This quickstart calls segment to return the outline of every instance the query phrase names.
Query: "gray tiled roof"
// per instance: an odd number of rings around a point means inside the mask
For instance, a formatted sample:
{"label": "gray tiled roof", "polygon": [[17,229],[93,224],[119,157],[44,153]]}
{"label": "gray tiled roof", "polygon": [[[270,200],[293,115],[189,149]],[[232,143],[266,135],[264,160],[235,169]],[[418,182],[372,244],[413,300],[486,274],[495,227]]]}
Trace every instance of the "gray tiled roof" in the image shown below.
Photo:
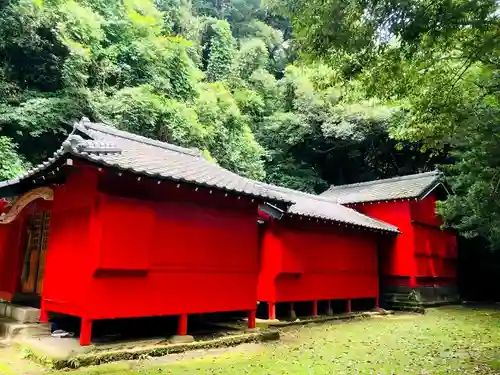
{"label": "gray tiled roof", "polygon": [[0,182],[0,188],[14,184],[41,172],[59,160],[65,155],[70,155],[87,160],[96,164],[155,178],[189,183],[267,199],[277,201],[289,202],[280,195],[249,179],[240,176],[205,159],[199,151],[184,148],[121,131],[107,125],[93,123],[84,118],[76,124],[73,132],[63,144],[61,148],[47,161],[26,172],[17,178],[9,181]]}
{"label": "gray tiled roof", "polygon": [[372,202],[386,200],[409,199],[420,198],[441,184],[441,174],[437,171],[416,174],[399,177],[338,186],[332,186],[320,196],[335,199],[342,204]]}
{"label": "gray tiled roof", "polygon": [[288,211],[288,214],[293,214],[313,218],[337,222],[365,228],[396,233],[400,233],[397,227],[362,214],[350,208],[344,206],[331,199],[324,197],[310,194],[278,186],[260,183],[276,193],[282,194],[283,198],[294,202]]}

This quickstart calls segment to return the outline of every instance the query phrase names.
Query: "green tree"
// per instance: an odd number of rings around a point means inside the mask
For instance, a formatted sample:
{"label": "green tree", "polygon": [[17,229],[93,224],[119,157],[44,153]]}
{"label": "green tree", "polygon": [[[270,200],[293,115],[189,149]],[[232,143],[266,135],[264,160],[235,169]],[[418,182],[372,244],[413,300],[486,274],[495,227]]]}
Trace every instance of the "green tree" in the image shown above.
{"label": "green tree", "polygon": [[250,39],[242,42],[236,57],[234,69],[237,76],[244,80],[248,80],[252,73],[259,69],[264,69],[268,61],[268,51],[264,42],[260,39]]}
{"label": "green tree", "polygon": [[400,108],[390,119],[389,132],[396,140],[419,143],[423,150],[450,152],[455,164],[444,168],[454,192],[439,208],[448,223],[468,236],[484,236],[494,246],[500,245],[500,236],[497,228],[500,218],[497,187],[498,165],[496,151],[500,145],[496,136],[498,119],[498,77],[500,70],[498,42],[500,35],[500,14],[495,0],[436,1],[426,0],[412,1],[332,1],[327,8],[321,1],[290,1],[270,1],[275,10],[291,17],[298,45],[302,54],[310,58],[321,58],[338,68],[344,77],[357,80],[364,86],[368,95],[387,101],[397,101]]}
{"label": "green tree", "polygon": [[189,146],[204,147],[205,130],[202,125],[198,123],[196,112],[183,103],[154,92],[151,86],[143,86],[125,88],[116,92],[111,98],[104,96],[95,103],[98,116],[107,122],[119,128],[151,138],[168,142],[183,146]]}
{"label": "green tree", "polygon": [[220,20],[213,23],[208,23],[206,27],[210,29],[206,33],[209,35],[206,43],[203,47],[204,53],[207,57],[206,66],[206,79],[211,82],[223,80],[229,76],[231,70],[231,66],[235,53],[235,43],[232,36],[229,24],[225,21]]}
{"label": "green tree", "polygon": [[[38,163],[57,148],[73,122],[84,115],[135,133],[188,147],[197,147],[216,163],[243,175],[309,191],[324,189],[329,184],[385,176],[402,171],[413,171],[431,160],[426,153],[419,159],[418,147],[409,142],[400,142],[400,149],[394,149],[398,142],[390,138],[388,132],[392,127],[402,133],[415,116],[414,104],[398,99],[390,103],[368,98],[377,87],[369,84],[371,75],[384,78],[385,98],[391,96],[390,74],[384,65],[376,68],[375,60],[353,80],[346,79],[350,61],[361,61],[359,55],[351,52],[352,58],[332,67],[319,62],[288,65],[295,52],[295,41],[290,40],[290,22],[261,4],[260,0],[195,0],[125,0],[120,2],[97,0],[13,0],[0,7],[0,129],[12,174],[27,162]],[[415,99],[425,97],[422,91],[415,91]],[[405,59],[407,73],[412,65]]]}
{"label": "green tree", "polygon": [[448,223],[452,225],[468,238],[478,236],[486,238],[492,246],[497,247],[500,243],[500,190],[500,96],[498,73],[493,76],[489,77],[480,98],[461,110],[462,121],[452,138],[454,147],[452,153],[456,162],[444,169],[447,174],[447,180],[455,193],[449,199],[439,205],[439,212],[446,218]]}
{"label": "green tree", "polygon": [[[5,155],[14,155],[16,151],[30,162],[37,163],[51,154],[65,137],[73,122],[84,115],[107,122],[136,133],[189,147],[198,147],[203,150],[214,150],[218,161],[234,170],[256,177],[262,177],[261,147],[254,140],[246,116],[239,113],[229,91],[224,93],[234,109],[227,109],[220,103],[216,104],[219,128],[198,120],[203,75],[197,66],[201,59],[200,20],[192,14],[189,0],[157,0],[126,0],[122,2],[110,2],[99,0],[58,0],[42,2],[37,0],[17,0],[0,7],[0,98],[0,127]],[[216,21],[210,25],[212,33],[211,48],[207,54],[207,79],[214,81],[221,80],[231,72],[234,46],[229,26],[226,21]],[[19,163],[12,161],[11,171],[19,171]],[[227,142],[228,148],[217,142]],[[228,116],[235,109],[234,117]],[[205,96],[212,98],[211,92]]]}
{"label": "green tree", "polygon": [[265,176],[262,157],[264,150],[256,141],[246,117],[242,114],[230,92],[223,83],[206,83],[202,89],[204,94],[199,97],[196,103],[196,111],[200,122],[208,129],[209,137],[207,147],[213,157],[223,166],[250,178],[261,179]]}
{"label": "green tree", "polygon": [[12,143],[11,139],[4,136],[0,136],[0,179],[3,180],[13,178],[22,173],[27,165],[20,157],[16,150],[16,145]]}

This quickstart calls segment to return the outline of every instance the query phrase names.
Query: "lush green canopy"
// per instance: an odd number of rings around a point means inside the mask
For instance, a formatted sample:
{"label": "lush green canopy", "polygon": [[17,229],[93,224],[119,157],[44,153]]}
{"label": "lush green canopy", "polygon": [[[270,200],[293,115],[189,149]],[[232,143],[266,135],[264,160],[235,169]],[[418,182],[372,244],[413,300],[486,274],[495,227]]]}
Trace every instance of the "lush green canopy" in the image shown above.
{"label": "lush green canopy", "polygon": [[395,150],[396,142],[387,138],[392,115],[402,110],[398,104],[368,99],[363,85],[345,80],[341,69],[321,63],[308,64],[292,63],[295,58],[289,21],[266,10],[259,1],[163,0],[126,0],[118,1],[84,0],[9,0],[0,7],[0,121],[2,162],[0,177],[11,177],[27,165],[39,162],[55,149],[67,133],[72,122],[84,115],[136,133],[185,146],[200,148],[216,162],[243,175],[310,191],[320,190],[332,182],[347,182],[414,171],[424,167],[429,158],[412,145]]}
{"label": "lush green canopy", "polygon": [[425,150],[440,150],[451,155],[452,164],[443,168],[455,194],[440,205],[440,211],[451,225],[465,235],[486,237],[494,246],[500,245],[500,193],[499,189],[500,167],[497,154],[500,144],[498,138],[500,99],[499,82],[500,14],[497,0],[418,0],[412,1],[374,0],[362,1],[270,0],[270,7],[291,18],[299,50],[304,58],[326,61],[329,65],[340,68],[344,77],[364,83],[367,95],[389,103],[397,102],[402,109],[390,119],[389,134],[397,140],[420,142]]}
{"label": "lush green canopy", "polygon": [[51,154],[66,135],[73,121],[84,115],[146,136],[202,150],[216,162],[243,175],[308,191],[319,191],[331,185],[429,170],[442,163],[455,194],[439,207],[449,223],[468,236],[481,235],[500,244],[500,218],[496,128],[499,116],[499,15],[495,0],[339,1],[268,0],[264,5],[258,0],[127,0],[115,1],[89,0],[9,0],[0,5],[0,178],[8,178]]}

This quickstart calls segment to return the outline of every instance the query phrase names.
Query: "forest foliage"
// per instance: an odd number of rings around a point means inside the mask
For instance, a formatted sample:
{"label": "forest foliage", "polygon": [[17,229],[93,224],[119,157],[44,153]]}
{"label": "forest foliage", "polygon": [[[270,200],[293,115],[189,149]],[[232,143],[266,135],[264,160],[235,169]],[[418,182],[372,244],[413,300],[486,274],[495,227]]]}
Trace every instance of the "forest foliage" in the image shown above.
{"label": "forest foliage", "polygon": [[83,116],[133,132],[183,146],[198,148],[217,163],[244,176],[317,193],[331,184],[347,183],[430,170],[441,165],[455,194],[439,206],[448,223],[469,236],[481,235],[500,245],[499,154],[497,129],[500,117],[498,27],[497,3],[493,0],[340,1],[292,0],[9,0],[0,4],[0,178],[9,178],[45,158],[57,148],[76,120]]}
{"label": "forest foliage", "polygon": [[328,1],[328,7],[320,0],[270,0],[269,6],[280,14],[290,17],[294,31],[295,41],[304,59],[322,61],[334,66],[340,66],[352,80],[363,82],[367,95],[383,101],[397,101],[403,109],[392,118],[389,128],[389,135],[397,140],[418,142],[424,149],[445,152],[449,157],[447,165],[441,166],[454,193],[439,206],[439,211],[450,225],[467,237],[485,237],[495,248],[500,245],[500,65],[500,8],[497,0],[422,0],[408,1],[376,0]]}

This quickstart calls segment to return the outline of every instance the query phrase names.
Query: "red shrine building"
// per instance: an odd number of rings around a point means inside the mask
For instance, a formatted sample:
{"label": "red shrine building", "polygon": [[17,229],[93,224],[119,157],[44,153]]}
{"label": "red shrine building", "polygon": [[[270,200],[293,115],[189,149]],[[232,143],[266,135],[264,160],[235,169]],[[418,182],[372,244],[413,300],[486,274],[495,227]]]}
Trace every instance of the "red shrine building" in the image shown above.
{"label": "red shrine building", "polygon": [[247,314],[249,328],[255,328],[257,306],[266,306],[266,316],[274,320],[278,305],[285,306],[293,317],[297,304],[307,303],[310,309],[306,314],[331,313],[333,303],[342,302],[344,311],[351,311],[351,303],[369,300],[369,308],[378,307],[380,284],[385,292],[406,293],[416,289],[426,298],[444,298],[453,292],[456,284],[456,247],[454,234],[440,231],[440,220],[434,213],[435,202],[445,191],[437,174],[431,173],[331,188],[320,197],[243,178],[205,159],[200,152],[149,139],[84,119],[75,125],[71,134],[50,159],[12,180],[0,184],[0,251],[0,299],[39,308],[41,322],[48,322],[56,313],[80,318],[80,344],[91,344],[93,323],[98,320],[162,316],[177,316],[177,335],[187,335],[189,315],[219,312],[243,312]]}
{"label": "red shrine building", "polygon": [[457,284],[457,246],[455,233],[441,229],[442,221],[436,213],[436,201],[443,198],[447,193],[439,172],[428,172],[413,175],[346,185],[333,186],[320,196],[327,198],[334,199],[341,204],[352,208],[368,216],[397,226],[401,233],[386,244],[381,252],[381,266],[382,289],[388,302],[399,302],[398,298],[404,300],[404,296],[413,295],[417,302],[428,304],[450,302],[458,299]]}
{"label": "red shrine building", "polygon": [[276,304],[288,303],[292,318],[296,316],[294,303],[309,302],[309,315],[318,315],[318,306],[321,305],[321,313],[331,313],[333,302],[345,302],[344,311],[350,312],[352,300],[371,299],[371,304],[364,306],[377,307],[379,296],[379,279],[378,260],[379,248],[383,238],[394,238],[399,232],[397,227],[369,217],[326,198],[271,185],[265,185],[271,190],[283,195],[284,199],[294,202],[289,210],[278,220],[261,213],[263,221],[261,244],[261,261],[258,285],[258,301],[267,303],[269,319],[276,319]]}
{"label": "red shrine building", "polygon": [[186,335],[189,314],[236,311],[247,311],[249,328],[255,327],[259,257],[257,215],[259,205],[265,209],[266,202],[280,210],[286,210],[290,203],[282,196],[253,181],[243,178],[206,160],[199,152],[144,138],[84,119],[76,125],[72,133],[51,159],[15,179],[0,183],[0,196],[7,198],[8,204],[0,218],[0,299],[14,302],[22,297],[41,307],[40,320],[45,323],[53,312],[81,318],[80,343],[87,346],[91,341],[92,324],[94,320],[174,315],[178,316],[178,335]]}

